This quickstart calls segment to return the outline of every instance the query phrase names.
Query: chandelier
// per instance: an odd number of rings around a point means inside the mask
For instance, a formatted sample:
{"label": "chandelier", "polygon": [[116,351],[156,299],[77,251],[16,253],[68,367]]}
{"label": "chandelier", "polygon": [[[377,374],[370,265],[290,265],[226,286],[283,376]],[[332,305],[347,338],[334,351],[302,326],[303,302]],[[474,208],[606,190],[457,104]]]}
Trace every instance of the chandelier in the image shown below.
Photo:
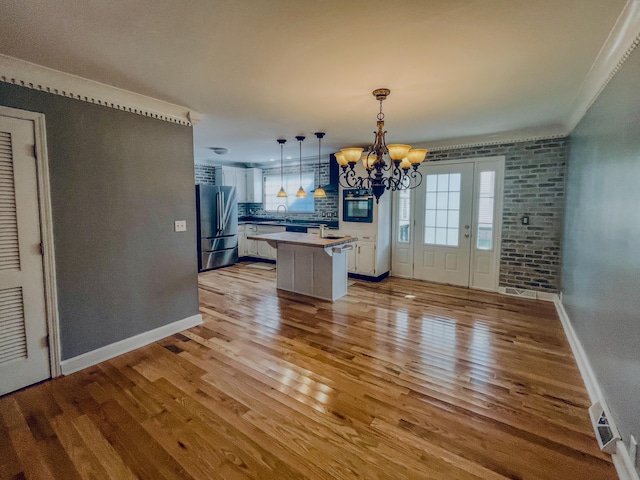
{"label": "chandelier", "polygon": [[[363,148],[345,148],[335,154],[338,163],[342,169],[339,179],[340,185],[344,188],[371,189],[377,203],[385,190],[403,190],[416,188],[422,181],[422,175],[418,170],[419,165],[423,162],[428,151],[427,149],[412,149],[411,145],[398,144],[386,145],[384,126],[384,115],[382,109],[382,103],[390,93],[390,89],[376,89],[372,93],[380,103],[380,110],[377,116],[377,128],[374,144],[365,152]],[[357,176],[355,169],[356,163],[361,160],[367,173],[366,177]]]}

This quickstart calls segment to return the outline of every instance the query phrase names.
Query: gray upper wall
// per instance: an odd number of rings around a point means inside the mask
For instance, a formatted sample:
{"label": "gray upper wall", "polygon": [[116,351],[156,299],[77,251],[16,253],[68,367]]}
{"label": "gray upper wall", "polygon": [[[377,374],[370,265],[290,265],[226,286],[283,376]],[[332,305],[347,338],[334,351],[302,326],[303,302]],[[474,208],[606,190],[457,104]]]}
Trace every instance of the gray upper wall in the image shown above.
{"label": "gray upper wall", "polygon": [[587,355],[608,404],[625,441],[631,433],[640,441],[640,157],[640,96],[637,89],[640,84],[640,49],[636,49],[626,61],[570,136],[566,193],[563,255],[561,282],[564,306]]}
{"label": "gray upper wall", "polygon": [[[191,128],[5,83],[0,83],[0,105],[41,113],[45,114],[49,160],[62,359],[67,359],[176,321],[198,314],[193,145]],[[173,220],[187,220],[188,232],[173,233]]]}

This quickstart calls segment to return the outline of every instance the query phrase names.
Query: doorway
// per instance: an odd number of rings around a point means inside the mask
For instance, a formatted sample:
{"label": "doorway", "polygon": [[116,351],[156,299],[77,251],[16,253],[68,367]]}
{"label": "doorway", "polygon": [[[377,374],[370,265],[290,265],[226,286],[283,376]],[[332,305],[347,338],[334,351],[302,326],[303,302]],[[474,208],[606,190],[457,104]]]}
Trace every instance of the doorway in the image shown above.
{"label": "doorway", "polygon": [[4,107],[0,107],[0,221],[2,228],[0,239],[0,395],[5,394],[60,374],[59,363],[54,269],[53,264],[52,237],[44,122],[44,115]]}
{"label": "doorway", "polygon": [[499,270],[504,169],[504,156],[428,163],[422,168],[423,182],[415,189],[394,193],[394,228],[392,258],[392,275],[466,287],[497,291]]}

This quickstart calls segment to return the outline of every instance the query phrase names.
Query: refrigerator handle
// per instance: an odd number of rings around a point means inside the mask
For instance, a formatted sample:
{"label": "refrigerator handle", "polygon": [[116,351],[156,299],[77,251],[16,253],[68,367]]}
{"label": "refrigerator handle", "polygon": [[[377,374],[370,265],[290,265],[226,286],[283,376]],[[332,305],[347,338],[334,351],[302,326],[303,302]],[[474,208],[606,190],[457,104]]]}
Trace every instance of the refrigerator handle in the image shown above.
{"label": "refrigerator handle", "polygon": [[216,220],[215,218],[216,226],[215,224],[216,230],[216,235],[220,232],[221,228],[221,196],[220,192],[216,193]]}
{"label": "refrigerator handle", "polygon": [[224,232],[226,229],[226,219],[227,215],[226,214],[227,212],[225,211],[226,201],[224,192],[220,192],[221,198],[219,210],[220,220],[221,231]]}

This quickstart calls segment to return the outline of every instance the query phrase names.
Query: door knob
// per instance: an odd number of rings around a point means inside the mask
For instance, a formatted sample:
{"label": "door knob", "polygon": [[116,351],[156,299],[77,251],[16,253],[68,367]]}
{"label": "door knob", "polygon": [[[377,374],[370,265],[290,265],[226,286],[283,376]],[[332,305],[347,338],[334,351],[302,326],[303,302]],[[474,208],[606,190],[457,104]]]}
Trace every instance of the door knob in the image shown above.
{"label": "door knob", "polygon": [[466,233],[464,234],[465,238],[469,238],[470,236],[470,234],[468,233]]}

